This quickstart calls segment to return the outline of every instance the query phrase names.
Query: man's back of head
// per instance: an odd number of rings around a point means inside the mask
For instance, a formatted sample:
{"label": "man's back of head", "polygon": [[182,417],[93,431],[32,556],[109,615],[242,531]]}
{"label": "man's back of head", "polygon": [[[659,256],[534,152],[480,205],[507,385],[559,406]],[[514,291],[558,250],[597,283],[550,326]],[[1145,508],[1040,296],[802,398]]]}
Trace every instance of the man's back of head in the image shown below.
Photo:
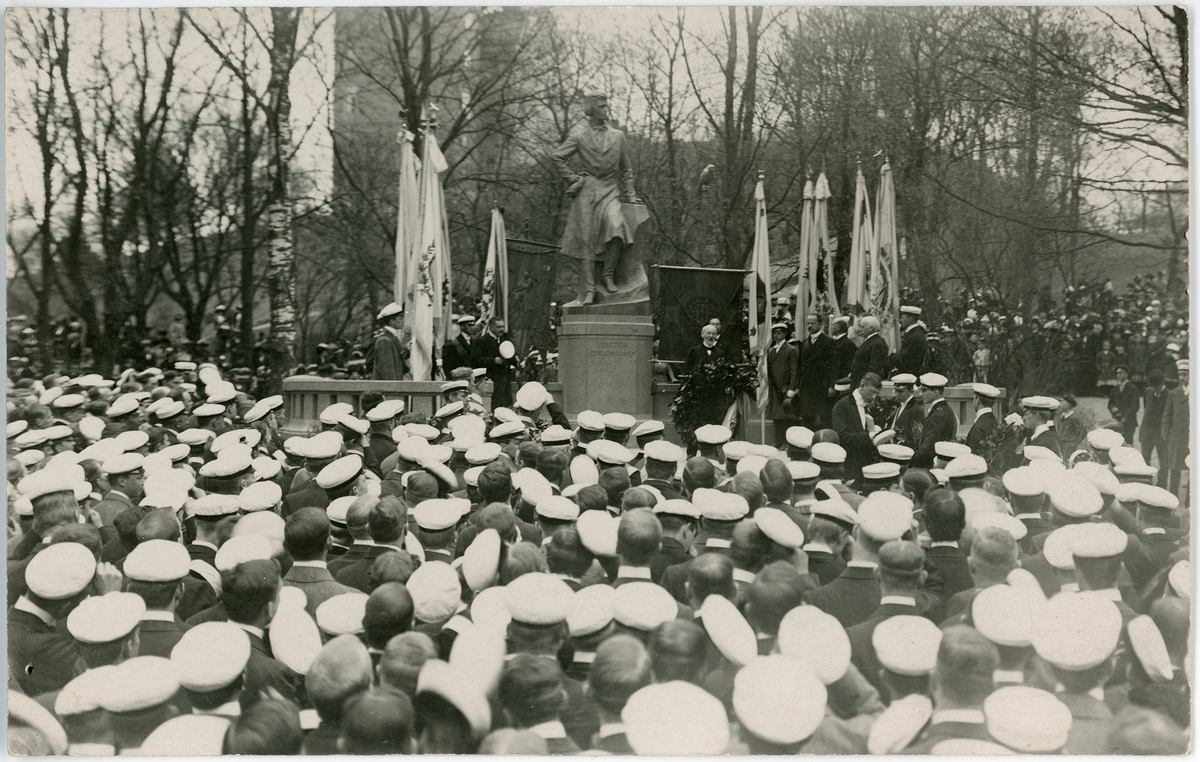
{"label": "man's back of head", "polygon": [[974,628],[966,625],[955,625],[945,629],[939,648],[935,672],[935,704],[939,709],[962,708],[979,708],[994,688],[993,674],[1000,664],[998,649]]}
{"label": "man's back of head", "polygon": [[347,754],[405,754],[411,752],[414,723],[412,700],[404,693],[388,688],[381,687],[371,689],[350,698],[345,707],[341,733],[338,744],[340,752]]}
{"label": "man's back of head", "polygon": [[231,621],[242,624],[253,624],[264,616],[270,604],[274,602],[278,594],[281,581],[278,564],[272,560],[254,560],[242,563],[233,568],[222,573],[221,580],[223,605]]}
{"label": "man's back of head", "polygon": [[688,574],[687,585],[691,599],[702,603],[708,595],[717,594],[732,600],[737,596],[733,580],[734,565],[730,557],[717,553],[705,553],[692,560]]}
{"label": "man's back of head", "polygon": [[626,563],[633,566],[647,566],[661,545],[662,527],[657,517],[650,511],[644,508],[637,508],[622,515],[618,524],[617,547],[618,556]]}
{"label": "man's back of head", "polygon": [[364,633],[369,647],[381,649],[395,636],[406,632],[411,628],[414,614],[414,605],[412,597],[405,586],[398,582],[387,582],[378,586],[371,592],[365,605],[363,620]]}
{"label": "man's back of head", "polygon": [[149,512],[138,522],[135,532],[139,543],[152,539],[175,541],[179,539],[181,535],[180,524],[174,512],[167,508],[158,508]]}
{"label": "man's back of head", "polygon": [[683,471],[682,480],[685,491],[689,494],[700,488],[713,488],[716,484],[716,473],[714,465],[709,459],[702,456],[695,456],[687,461]]}
{"label": "man's back of head", "polygon": [[323,722],[335,726],[340,723],[346,701],[352,696],[370,688],[373,675],[371,658],[362,643],[354,635],[341,635],[331,640],[322,647],[313,661],[305,677],[305,685],[307,692]]}
{"label": "man's back of head", "polygon": [[946,489],[934,489],[925,494],[922,505],[924,521],[931,539],[936,542],[942,541],[955,542],[959,540],[965,526],[965,505],[956,492]]}
{"label": "man's back of head", "polygon": [[404,503],[393,496],[386,496],[381,498],[371,509],[368,516],[368,530],[371,538],[374,542],[384,544],[396,544],[404,537],[407,523],[407,513]]}
{"label": "man's back of head", "polygon": [[767,501],[771,503],[789,503],[792,493],[793,483],[791,475],[785,463],[777,459],[770,459],[760,472],[760,480]]}
{"label": "man's back of head", "polygon": [[284,548],[295,561],[308,561],[323,560],[328,546],[331,528],[328,516],[324,510],[314,507],[307,507],[298,510],[288,517],[285,528]]}

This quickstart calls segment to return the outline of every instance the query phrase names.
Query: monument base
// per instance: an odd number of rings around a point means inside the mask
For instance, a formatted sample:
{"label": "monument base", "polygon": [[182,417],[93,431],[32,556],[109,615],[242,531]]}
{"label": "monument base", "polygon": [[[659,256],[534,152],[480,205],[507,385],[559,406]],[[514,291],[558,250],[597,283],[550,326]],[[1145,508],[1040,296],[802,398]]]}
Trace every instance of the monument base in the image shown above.
{"label": "monument base", "polygon": [[565,413],[573,417],[583,410],[629,413],[639,419],[652,418],[653,353],[654,325],[648,313],[648,302],[645,309],[629,309],[634,305],[622,305],[623,310],[610,309],[598,314],[598,305],[565,310],[559,329],[559,379],[562,384]]}

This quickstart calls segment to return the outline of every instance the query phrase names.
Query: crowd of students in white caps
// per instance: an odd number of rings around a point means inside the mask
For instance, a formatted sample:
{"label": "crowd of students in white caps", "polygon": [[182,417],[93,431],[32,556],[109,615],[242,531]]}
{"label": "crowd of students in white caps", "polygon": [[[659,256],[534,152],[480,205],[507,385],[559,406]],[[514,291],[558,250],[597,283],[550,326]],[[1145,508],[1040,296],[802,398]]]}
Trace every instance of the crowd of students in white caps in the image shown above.
{"label": "crowd of students in white caps", "polygon": [[282,438],[279,397],[252,402],[221,380],[215,368],[200,368],[200,381],[147,375],[115,385],[97,377],[56,380],[29,404],[48,404],[58,418],[37,429],[10,416],[7,428],[10,523],[8,547],[9,749],[15,754],[136,755],[459,753],[588,754],[1186,753],[1190,740],[1190,513],[1143,468],[1113,467],[1132,458],[1119,432],[1097,428],[1068,460],[1033,444],[1024,463],[998,476],[962,443],[938,442],[932,469],[909,467],[912,449],[892,444],[850,484],[843,476],[844,450],[831,430],[788,429],[784,449],[733,440],[722,425],[698,429],[695,457],[664,438],[664,424],[617,413],[581,412],[573,429],[544,386],[526,383],[512,408],[484,413],[467,380],[447,382],[435,416],[406,415],[402,402],[364,394],[359,410],[339,402],[320,413],[320,433]]}

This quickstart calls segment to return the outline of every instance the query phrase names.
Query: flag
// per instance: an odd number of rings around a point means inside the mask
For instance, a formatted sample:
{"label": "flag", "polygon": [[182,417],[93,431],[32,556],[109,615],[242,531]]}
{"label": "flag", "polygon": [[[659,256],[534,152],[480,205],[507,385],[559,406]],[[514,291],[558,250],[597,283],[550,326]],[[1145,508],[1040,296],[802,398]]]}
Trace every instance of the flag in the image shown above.
{"label": "flag", "polygon": [[804,187],[801,217],[800,249],[798,258],[799,268],[799,276],[796,291],[796,317],[797,323],[803,320],[815,302],[816,291],[815,284],[816,273],[811,264],[811,246],[813,227],[814,185],[811,180],[807,180]]}
{"label": "flag", "polygon": [[413,380],[426,381],[433,379],[435,368],[435,349],[444,342],[449,325],[450,293],[448,240],[441,175],[449,167],[439,148],[431,121],[425,131],[421,179],[422,208],[418,258],[414,283],[411,363]]}
{"label": "flag", "polygon": [[872,248],[873,229],[865,179],[860,165],[857,172],[854,211],[851,228],[852,235],[850,268],[846,284],[846,301],[848,305],[867,306],[866,284],[869,252]]}
{"label": "flag", "polygon": [[395,245],[394,301],[405,308],[406,321],[411,319],[413,313],[412,291],[416,276],[416,247],[420,232],[420,200],[416,166],[418,162],[413,149],[414,135],[406,129],[399,132],[398,141],[401,146],[397,230]]}
{"label": "flag", "polygon": [[[822,305],[821,314],[830,314],[836,316],[841,314],[834,285],[832,261],[836,250],[836,239],[830,239],[828,229],[828,203],[831,193],[826,175],[822,172],[819,176],[814,189],[813,221],[816,232],[816,243],[812,252],[813,259],[811,276],[813,300]],[[825,288],[823,292],[817,289],[818,275],[823,263],[825,271]]]}
{"label": "flag", "polygon": [[[749,305],[750,335],[751,354],[758,353],[758,387],[757,402],[760,410],[767,406],[769,394],[769,384],[767,372],[767,351],[771,343],[770,324],[772,313],[770,302],[771,296],[771,280],[768,239],[769,234],[763,181],[760,177],[755,188],[755,227],[751,271],[748,275],[750,295]],[[760,302],[763,307],[760,319]]]}
{"label": "flag", "polygon": [[509,272],[506,229],[502,214],[498,208],[493,208],[491,218],[491,230],[481,294],[483,303],[483,307],[481,319],[485,324],[498,315],[502,318],[508,327],[509,321],[508,302],[509,290]]}
{"label": "flag", "polygon": [[880,332],[893,348],[899,345],[899,323],[898,249],[897,244],[895,188],[890,163],[885,162],[881,170],[876,207],[875,227],[872,256],[871,287],[872,313],[879,318],[881,327]]}

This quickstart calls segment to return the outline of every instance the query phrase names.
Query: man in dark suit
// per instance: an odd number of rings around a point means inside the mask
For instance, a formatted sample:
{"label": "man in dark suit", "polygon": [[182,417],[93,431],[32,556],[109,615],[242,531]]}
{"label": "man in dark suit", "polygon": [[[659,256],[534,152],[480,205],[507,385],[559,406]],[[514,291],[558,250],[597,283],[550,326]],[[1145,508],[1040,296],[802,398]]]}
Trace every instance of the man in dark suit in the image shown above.
{"label": "man in dark suit", "polygon": [[880,604],[866,620],[849,628],[847,632],[852,647],[852,661],[862,675],[883,693],[884,687],[880,683],[881,666],[872,640],[877,627],[886,620],[895,616],[919,616],[916,599],[918,590],[928,574],[924,570],[924,554],[919,545],[913,542],[899,540],[887,543],[880,549],[879,560]]}
{"label": "man in dark suit", "polygon": [[917,393],[925,408],[925,414],[920,441],[910,462],[910,467],[929,469],[933,467],[936,443],[940,441],[952,441],[956,438],[958,426],[957,418],[943,397],[947,379],[939,374],[927,373],[920,377],[920,386]]}
{"label": "man in dark suit", "polygon": [[921,431],[924,421],[924,407],[913,391],[918,379],[913,374],[897,374],[892,377],[894,395],[900,402],[886,428],[896,431],[894,443],[914,447],[919,444]]}
{"label": "man in dark suit", "polygon": [[504,319],[496,316],[474,342],[474,361],[475,367],[487,369],[487,377],[493,382],[492,407],[509,407],[514,402],[512,382],[516,367],[515,354],[513,358],[503,358],[499,346],[508,339]]}
{"label": "man in dark suit", "polygon": [[822,332],[819,316],[811,314],[806,317],[807,335],[799,345],[799,381],[797,398],[793,402],[793,408],[805,426],[817,430],[829,427],[833,402],[832,397],[834,382],[837,378],[834,374],[834,342]]}
{"label": "man in dark suit", "polygon": [[992,407],[1000,395],[1000,390],[990,384],[982,383],[973,384],[976,413],[975,420],[966,438],[966,444],[978,455],[981,446],[996,430],[999,424]]}
{"label": "man in dark suit", "polygon": [[1167,401],[1162,420],[1161,434],[1166,450],[1166,456],[1161,462],[1160,469],[1165,469],[1168,473],[1168,480],[1159,484],[1178,496],[1182,471],[1188,468],[1187,457],[1190,451],[1190,360],[1181,359],[1176,362],[1176,368],[1179,384],[1168,393]]}
{"label": "man in dark suit", "polygon": [[373,378],[380,380],[402,380],[408,371],[406,360],[408,349],[402,333],[403,309],[399,304],[392,302],[384,307],[376,317],[381,326],[376,334],[372,348],[373,362]]}
{"label": "man in dark suit", "polygon": [[925,368],[928,354],[928,344],[925,330],[920,321],[921,311],[919,307],[905,305],[900,308],[899,320],[902,332],[900,350],[890,357],[895,373],[906,373],[919,377]]}
{"label": "man in dark suit", "polygon": [[934,680],[934,710],[929,724],[916,741],[905,750],[906,754],[929,754],[932,748],[941,741],[963,739],[994,742],[988,731],[982,705],[994,688],[993,672],[1000,666],[999,649],[971,626],[959,625],[945,629],[939,648]]}
{"label": "man in dark suit", "polygon": [[301,509],[289,517],[285,526],[284,549],[293,557],[293,565],[283,578],[282,584],[300,589],[306,596],[306,612],[315,619],[317,608],[326,600],[336,595],[355,591],[354,588],[336,582],[327,567],[326,557],[330,544],[331,526],[327,514],[319,508],[310,507]]}
{"label": "man in dark suit", "polygon": [[834,405],[832,417],[832,428],[838,435],[840,444],[846,450],[845,475],[846,480],[857,480],[861,478],[863,467],[879,460],[877,448],[872,440],[870,428],[874,426],[865,409],[878,397],[882,384],[881,380],[875,373],[868,373],[863,377],[858,386],[852,393],[841,398]]}
{"label": "man in dark suit", "polygon": [[[76,663],[80,656],[77,643],[59,623],[87,596],[96,564],[87,549],[75,543],[50,544],[29,562],[25,570],[25,578],[28,588],[7,611],[7,631],[10,680],[14,678],[26,695],[33,696],[59,690],[76,676]],[[80,580],[72,588],[64,580]]]}
{"label": "man in dark suit", "polygon": [[126,557],[122,570],[127,580],[127,591],[139,595],[144,601],[146,608],[139,625],[139,656],[157,656],[170,659],[171,651],[181,638],[186,627],[174,612],[183,592],[183,581],[188,575],[191,560],[187,551],[178,541],[167,539],[150,539],[142,542]]}
{"label": "man in dark suit", "polygon": [[840,379],[850,376],[854,357],[858,348],[848,336],[849,318],[841,317],[834,320],[831,329],[832,338],[834,343],[833,354],[832,372],[835,379]]}
{"label": "man in dark suit", "polygon": [[791,407],[797,392],[799,354],[796,348],[786,341],[790,327],[785,323],[774,323],[772,327],[772,344],[767,350],[767,364],[769,392],[767,415],[773,420],[776,440],[775,446],[781,448],[785,446],[785,435],[788,428],[796,424]]}
{"label": "man in dark suit", "polygon": [[369,509],[368,529],[372,545],[355,545],[362,548],[356,559],[338,568],[335,574],[335,580],[339,583],[364,592],[368,591],[370,584],[369,573],[376,559],[385,554],[402,550],[407,534],[407,515],[404,504],[398,497],[391,496],[382,498]]}
{"label": "man in dark suit", "polygon": [[1124,365],[1118,365],[1115,369],[1117,381],[1117,385],[1111,388],[1108,401],[1108,407],[1110,414],[1121,424],[1121,431],[1127,443],[1134,443],[1134,435],[1137,425],[1137,416],[1141,405],[1140,391],[1129,379],[1129,368]]}
{"label": "man in dark suit", "polygon": [[1041,396],[1034,396],[1022,399],[1022,404],[1025,409],[1023,416],[1023,423],[1029,434],[1029,444],[1046,448],[1061,457],[1064,455],[1062,445],[1053,426],[1054,411],[1058,408],[1058,401],[1051,397]]}
{"label": "man in dark suit", "polygon": [[945,593],[947,597],[971,588],[974,584],[967,558],[959,548],[959,540],[965,527],[965,506],[958,494],[950,490],[934,490],[927,495],[923,503],[924,522],[931,539],[931,545],[926,555],[927,561],[935,568],[945,584]]}
{"label": "man in dark suit", "polygon": [[886,341],[879,333],[880,325],[878,318],[871,315],[864,315],[858,319],[858,333],[864,338],[854,354],[850,369],[851,388],[857,388],[863,376],[869,372],[877,374],[881,379],[886,377],[888,358],[888,347]]}
{"label": "man in dark suit", "polygon": [[238,565],[222,574],[223,603],[230,620],[246,631],[251,643],[251,652],[244,676],[244,696],[256,696],[270,688],[279,692],[283,698],[294,702],[299,678],[290,668],[274,658],[270,647],[265,638],[265,629],[269,625],[281,585],[279,566],[274,560],[251,560]]}
{"label": "man in dark suit", "polygon": [[690,375],[696,372],[706,363],[719,363],[726,360],[726,350],[718,345],[719,334],[717,328],[710,323],[701,329],[701,337],[702,343],[689,349],[684,366],[684,373]]}
{"label": "man in dark suit", "polygon": [[464,315],[457,319],[459,334],[445,343],[442,350],[442,367],[445,378],[450,379],[454,370],[461,367],[473,370],[475,360],[473,336],[476,320],[474,316]]}

